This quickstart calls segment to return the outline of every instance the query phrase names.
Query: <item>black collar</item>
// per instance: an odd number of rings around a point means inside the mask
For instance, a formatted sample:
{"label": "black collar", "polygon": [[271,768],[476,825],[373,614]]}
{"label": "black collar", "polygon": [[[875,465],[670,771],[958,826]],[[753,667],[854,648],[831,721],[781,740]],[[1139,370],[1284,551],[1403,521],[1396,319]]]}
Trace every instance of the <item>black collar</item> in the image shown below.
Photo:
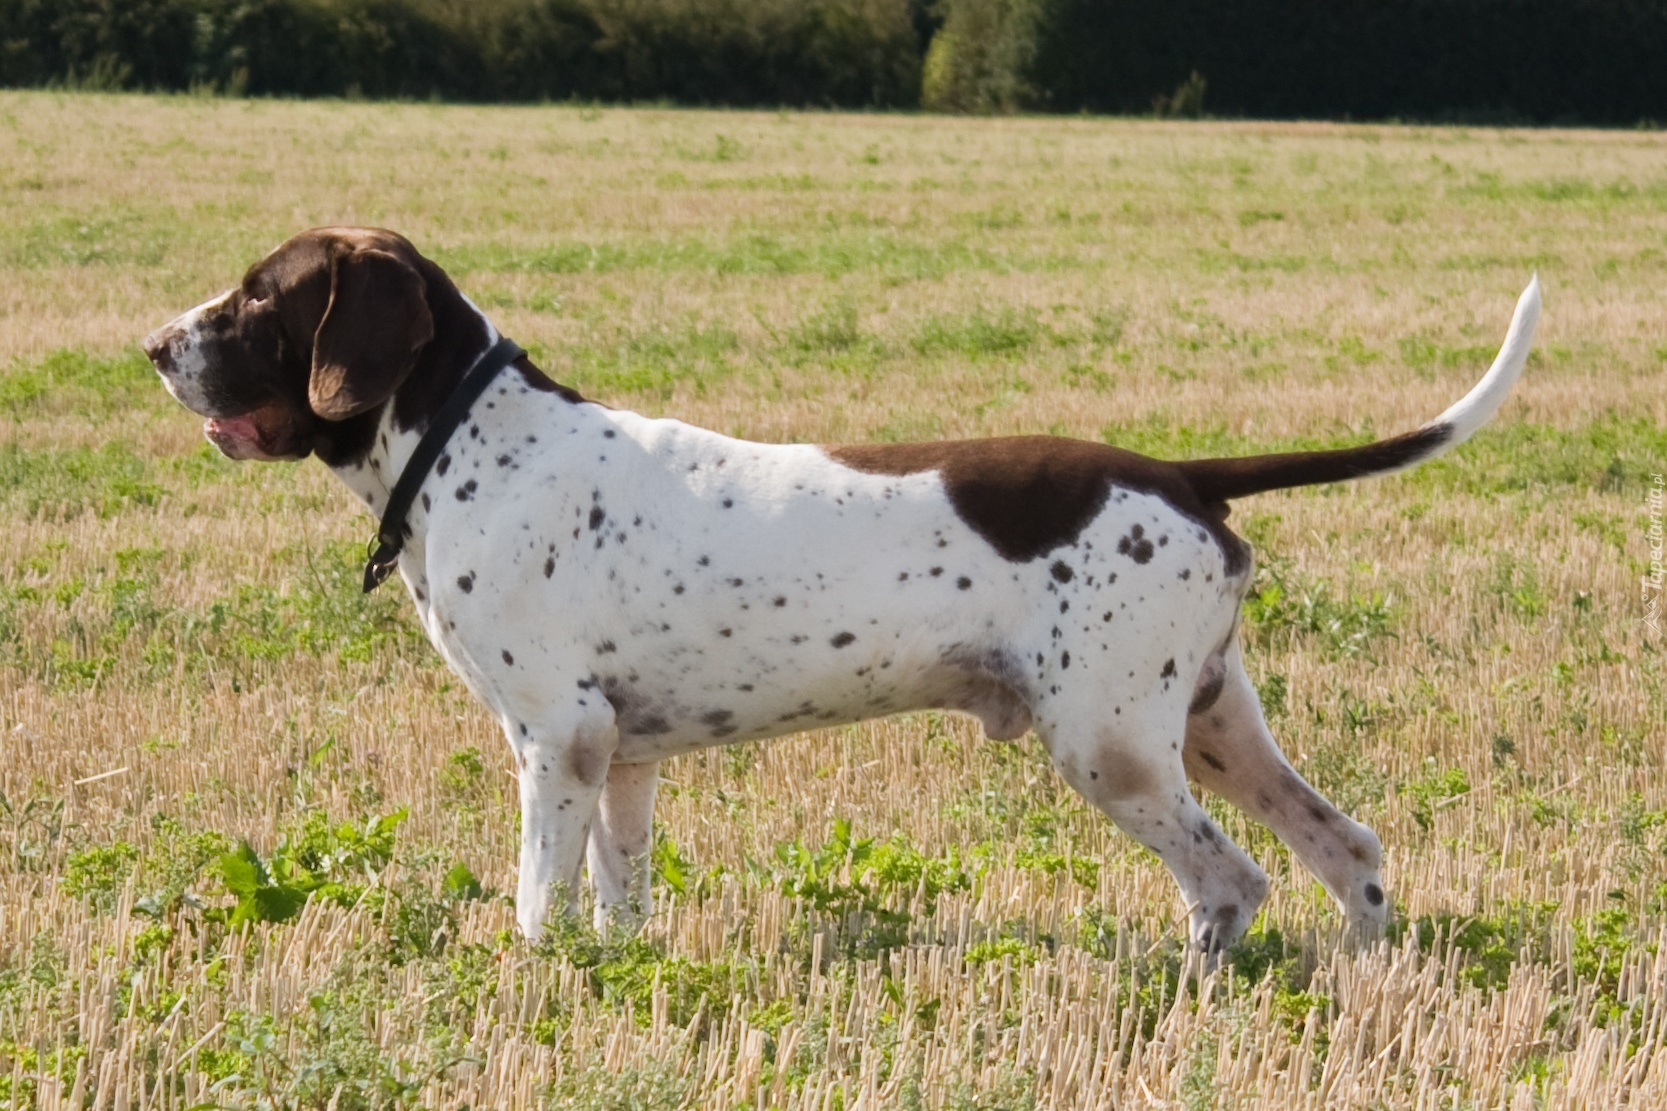
{"label": "black collar", "polygon": [[397,563],[408,529],[406,518],[431,469],[454,432],[467,416],[472,406],[499,372],[525,352],[511,340],[503,337],[477,361],[447,400],[423,435],[392,490],[373,542],[378,545],[368,558],[363,583],[364,592],[370,593],[391,574]]}

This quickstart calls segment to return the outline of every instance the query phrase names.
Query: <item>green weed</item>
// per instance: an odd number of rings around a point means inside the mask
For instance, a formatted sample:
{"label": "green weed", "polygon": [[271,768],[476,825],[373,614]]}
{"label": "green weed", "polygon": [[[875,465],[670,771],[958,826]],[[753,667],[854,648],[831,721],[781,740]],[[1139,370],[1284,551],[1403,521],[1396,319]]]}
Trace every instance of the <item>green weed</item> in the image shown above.
{"label": "green weed", "polygon": [[1399,945],[1410,931],[1422,952],[1433,953],[1439,940],[1460,953],[1459,971],[1462,981],[1473,988],[1501,991],[1507,986],[1512,970],[1522,963],[1549,963],[1548,929],[1555,904],[1514,904],[1493,916],[1463,916],[1446,913],[1392,921],[1386,934],[1391,942]]}
{"label": "green weed", "polygon": [[1432,827],[1435,810],[1452,803],[1469,793],[1471,786],[1467,775],[1462,768],[1440,768],[1433,757],[1427,757],[1423,763],[1420,777],[1399,787],[1397,793],[1408,802],[1413,819],[1420,828],[1427,831]]}
{"label": "green weed", "polygon": [[133,873],[139,857],[139,850],[127,842],[115,842],[108,845],[96,846],[69,854],[65,861],[62,883],[64,890],[72,896],[84,899],[105,913],[113,908],[123,886]]}
{"label": "green weed", "polygon": [[1287,711],[1288,683],[1284,675],[1273,673],[1260,682],[1256,686],[1259,701],[1265,716],[1270,721],[1284,716]]}
{"label": "green weed", "polygon": [[968,964],[976,966],[1010,960],[1015,967],[1030,963],[1038,957],[1038,950],[1017,937],[1003,936],[973,943],[966,950],[964,959]]}
{"label": "green weed", "polygon": [[1313,958],[1287,941],[1279,930],[1258,922],[1227,952],[1226,959],[1235,974],[1252,985],[1272,980],[1274,1012],[1285,1024],[1293,1042],[1301,1039],[1310,1011],[1319,1011],[1322,1022],[1319,1039],[1323,1045],[1327,1037],[1331,1004],[1329,997],[1309,990],[1314,967]]}
{"label": "green weed", "polygon": [[1240,211],[1237,215],[1237,220],[1241,227],[1249,228],[1264,222],[1279,222],[1285,219],[1284,212],[1277,210],[1248,209]]}
{"label": "green weed", "polygon": [[9,1107],[37,1107],[37,1078],[44,1074],[54,1076],[62,1087],[67,1088],[73,1083],[78,1065],[88,1054],[88,1046],[62,1043],[50,1050],[7,1040],[0,1042],[0,1067],[6,1070],[0,1074],[0,1098]]}
{"label": "green weed", "polygon": [[0,504],[6,504],[30,517],[38,514],[71,516],[89,510],[104,518],[134,506],[153,507],[161,501],[166,489],[155,480],[151,463],[120,443],[108,443],[97,449],[81,447],[66,449],[27,449],[14,442],[0,445]]}
{"label": "green weed", "polygon": [[1547,612],[1550,602],[1539,581],[1538,574],[1533,564],[1515,557],[1507,552],[1496,558],[1490,592],[1499,597],[1509,612],[1524,620],[1539,618]]}
{"label": "green weed", "polygon": [[565,959],[575,967],[587,971],[592,995],[613,1006],[633,1008],[637,1020],[645,1026],[651,1020],[653,996],[657,986],[665,992],[670,1022],[686,1027],[701,1015],[727,1011],[732,996],[746,984],[749,974],[756,974],[750,965],[736,961],[696,961],[668,954],[641,936],[601,935],[573,916],[561,916],[546,924],[545,936],[538,942],[537,951],[545,959]]}
{"label": "green weed", "polygon": [[905,943],[913,917],[906,905],[916,894],[929,905],[943,892],[970,889],[972,879],[953,850],[942,858],[927,857],[898,836],[886,842],[855,838],[848,821],[834,821],[828,840],[812,848],[799,840],[777,846],[775,883],[784,894],[804,901],[812,910],[832,923],[847,956],[874,955]]}
{"label": "green weed", "polygon": [[808,356],[819,356],[832,361],[840,369],[872,367],[886,352],[880,339],[862,328],[856,304],[849,300],[839,300],[804,318],[788,332],[786,338],[790,356],[801,360]]}
{"label": "green weed", "polygon": [[1625,957],[1637,942],[1633,932],[1632,914],[1624,907],[1610,907],[1583,918],[1575,923],[1572,970],[1579,979],[1595,982],[1600,993],[1613,999],[1618,990]]}
{"label": "green weed", "polygon": [[965,1081],[958,1083],[950,1094],[947,1108],[951,1111],[1034,1111],[1037,1105],[1037,1077],[1033,1071],[1006,1064],[1000,1068],[993,1082],[974,1085]]}
{"label": "green weed", "polygon": [[476,745],[450,753],[438,774],[440,785],[447,794],[460,799],[469,798],[479,793],[485,783],[485,761],[481,751]]}
{"label": "green weed", "polygon": [[138,885],[141,892],[134,905],[135,912],[161,918],[182,906],[200,907],[200,901],[191,893],[207,867],[232,849],[232,840],[215,830],[188,830],[182,822],[163,814],[156,814],[151,817],[153,836],[146,846],[138,871]]}
{"label": "green weed", "polygon": [[1437,369],[1472,368],[1484,368],[1491,364],[1497,349],[1487,345],[1449,346],[1419,337],[1404,337],[1397,342],[1403,364],[1420,371],[1432,371]]}
{"label": "green weed", "polygon": [[923,322],[913,341],[915,349],[924,354],[950,353],[970,358],[1015,356],[1024,352],[1052,334],[1039,322],[1035,313],[1006,308],[996,312],[980,310],[964,315],[932,315]]}
{"label": "green weed", "polygon": [[1353,738],[1345,738],[1339,741],[1318,745],[1300,765],[1299,771],[1316,789],[1345,813],[1359,817],[1381,807],[1389,787],[1389,778],[1362,753],[1359,741]]}
{"label": "green weed", "polygon": [[390,1056],[373,1037],[377,1013],[386,1003],[385,975],[352,954],[332,974],[333,985],[311,995],[298,1015],[281,1017],[234,1012],[227,1018],[226,1046],[203,1063],[215,1079],[214,1089],[238,1105],[258,1107],[335,1108],[345,1111],[379,1111],[422,1106],[422,1092],[429,1083],[462,1062],[455,1056],[431,1064],[416,1057]]}
{"label": "green weed", "polygon": [[566,1077],[551,1088],[545,1105],[553,1111],[681,1111],[687,1106],[692,1084],[677,1072],[672,1060],[660,1060],[617,1070],[597,1064]]}
{"label": "green weed", "polygon": [[1392,596],[1377,591],[1336,597],[1326,581],[1304,581],[1288,561],[1265,553],[1257,567],[1255,580],[1243,603],[1243,613],[1254,642],[1264,648],[1298,637],[1314,639],[1331,659],[1362,654],[1375,639],[1392,635],[1394,605]]}
{"label": "green weed", "polygon": [[220,857],[213,867],[228,893],[236,899],[233,907],[212,909],[206,916],[234,927],[246,922],[285,922],[296,916],[312,896],[326,899],[344,907],[356,904],[367,891],[367,886],[392,859],[397,829],[408,813],[403,809],[361,823],[332,823],[322,811],[308,811],[295,831],[285,838],[269,858],[263,860],[247,842]]}

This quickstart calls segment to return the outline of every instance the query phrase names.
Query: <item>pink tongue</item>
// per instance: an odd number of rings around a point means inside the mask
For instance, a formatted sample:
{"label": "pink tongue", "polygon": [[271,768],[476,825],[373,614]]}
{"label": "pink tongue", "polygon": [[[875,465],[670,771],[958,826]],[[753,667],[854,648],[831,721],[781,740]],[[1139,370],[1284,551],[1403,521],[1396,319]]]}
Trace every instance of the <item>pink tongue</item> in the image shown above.
{"label": "pink tongue", "polygon": [[211,419],[204,423],[205,436],[228,457],[236,460],[272,458],[264,447],[260,428],[252,413],[235,417]]}

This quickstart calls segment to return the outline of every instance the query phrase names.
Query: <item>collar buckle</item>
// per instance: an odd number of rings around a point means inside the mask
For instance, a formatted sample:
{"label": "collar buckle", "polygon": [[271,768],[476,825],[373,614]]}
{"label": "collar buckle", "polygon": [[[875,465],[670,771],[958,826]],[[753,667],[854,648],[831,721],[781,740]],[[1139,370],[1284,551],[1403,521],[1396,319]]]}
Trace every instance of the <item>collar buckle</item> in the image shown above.
{"label": "collar buckle", "polygon": [[401,546],[389,542],[380,533],[369,540],[366,545],[367,559],[363,582],[363,592],[368,594],[389,577],[397,565]]}

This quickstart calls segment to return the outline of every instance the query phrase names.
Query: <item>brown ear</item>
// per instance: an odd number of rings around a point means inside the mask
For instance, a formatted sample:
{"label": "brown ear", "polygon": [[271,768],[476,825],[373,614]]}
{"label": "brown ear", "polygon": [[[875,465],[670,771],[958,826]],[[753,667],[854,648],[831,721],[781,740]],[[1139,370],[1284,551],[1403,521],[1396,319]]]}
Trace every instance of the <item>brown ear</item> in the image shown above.
{"label": "brown ear", "polygon": [[392,253],[374,249],[361,249],[337,257],[332,264],[330,300],[315,335],[308,395],[311,409],[326,420],[339,421],[359,414],[386,400],[412,370],[417,351],[433,337],[433,320],[425,299],[423,278],[412,266]]}

